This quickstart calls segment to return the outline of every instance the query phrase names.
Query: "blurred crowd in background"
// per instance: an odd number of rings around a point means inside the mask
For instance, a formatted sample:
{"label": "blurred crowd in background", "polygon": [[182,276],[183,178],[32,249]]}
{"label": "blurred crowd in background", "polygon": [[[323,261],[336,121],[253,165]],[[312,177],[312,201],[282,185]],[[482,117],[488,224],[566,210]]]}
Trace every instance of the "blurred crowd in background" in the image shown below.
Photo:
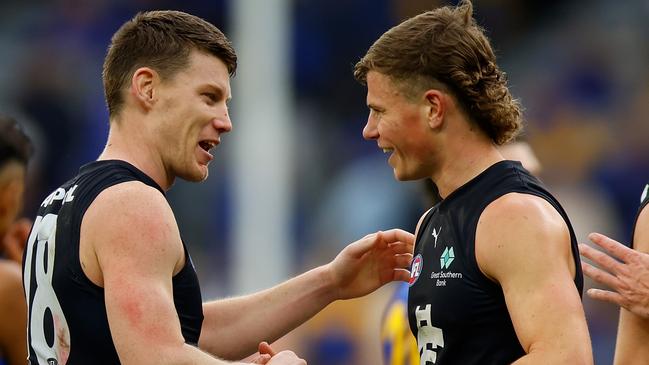
{"label": "blurred crowd in background", "polygon": [[[503,70],[507,72],[512,92],[525,106],[525,139],[533,147],[543,167],[540,176],[567,209],[581,242],[587,242],[586,234],[594,230],[628,242],[642,187],[649,179],[649,0],[606,1],[602,0],[474,0],[477,20],[487,30]],[[374,143],[363,140],[361,133],[368,113],[365,103],[365,88],[353,79],[352,66],[382,33],[405,18],[448,2],[436,0],[352,0],[348,1],[290,0],[291,38],[291,92],[295,118],[294,197],[292,212],[293,251],[286,253],[291,259],[290,273],[327,262],[347,243],[375,230],[399,227],[413,231],[419,216],[426,210],[420,183],[396,183],[383,154]],[[122,23],[141,10],[174,9],[190,12],[212,22],[230,36],[232,0],[56,0],[44,1],[3,0],[0,4],[0,110],[19,119],[35,142],[37,154],[30,171],[24,215],[33,216],[40,201],[61,183],[74,175],[80,165],[95,159],[102,149],[109,126],[101,79],[101,66],[110,37]],[[183,235],[192,252],[205,294],[216,297],[238,294],[230,275],[232,188],[236,183],[227,177],[231,167],[227,134],[212,166],[209,181],[198,186],[180,182],[168,193]],[[366,298],[333,305],[279,344],[293,348],[312,365],[380,364],[379,320],[391,288],[386,288]],[[611,364],[618,309],[584,298],[597,364]],[[233,133],[237,131],[237,109],[232,109]]]}

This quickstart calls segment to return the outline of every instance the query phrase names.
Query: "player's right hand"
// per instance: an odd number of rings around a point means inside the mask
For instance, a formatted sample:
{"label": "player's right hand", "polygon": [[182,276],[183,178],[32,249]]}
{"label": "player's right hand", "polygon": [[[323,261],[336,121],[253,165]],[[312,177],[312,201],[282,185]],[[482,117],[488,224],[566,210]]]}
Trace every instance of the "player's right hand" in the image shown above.
{"label": "player's right hand", "polygon": [[278,353],[270,359],[267,365],[307,365],[306,361],[298,357],[295,353],[291,351],[286,350]]}
{"label": "player's right hand", "polygon": [[294,352],[290,351],[283,351],[276,353],[267,342],[261,342],[259,345],[259,352],[261,356],[267,355],[271,356],[271,360],[265,364],[270,365],[305,365],[307,364],[305,360],[299,358]]}

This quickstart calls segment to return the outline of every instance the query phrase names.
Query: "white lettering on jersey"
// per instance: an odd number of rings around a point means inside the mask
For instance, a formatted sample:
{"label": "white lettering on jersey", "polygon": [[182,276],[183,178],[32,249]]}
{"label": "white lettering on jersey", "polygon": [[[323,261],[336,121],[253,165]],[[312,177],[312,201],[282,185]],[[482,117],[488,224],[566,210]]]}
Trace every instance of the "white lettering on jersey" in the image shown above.
{"label": "white lettering on jersey", "polygon": [[418,330],[417,336],[417,340],[420,356],[420,364],[425,365],[429,363],[436,364],[437,354],[435,351],[438,347],[444,347],[444,341],[442,329],[432,326],[431,321],[431,305],[427,304],[424,308],[417,306],[415,312]]}
{"label": "white lettering on jersey", "polygon": [[437,239],[438,241],[439,234],[441,234],[442,227],[441,225],[438,232],[434,227],[433,230],[432,234],[434,237],[434,246],[436,249]]}
{"label": "white lettering on jersey", "polygon": [[[65,364],[69,355],[70,341],[70,335],[68,325],[57,297],[52,285],[52,281],[55,258],[55,244],[57,220],[58,216],[54,214],[48,214],[44,217],[37,216],[28,240],[24,273],[25,292],[28,303],[29,322],[28,328],[32,343],[28,343],[37,355],[38,365],[57,364]],[[34,270],[35,280],[35,288],[31,287],[32,269]],[[46,320],[49,324],[46,334]],[[33,299],[29,300],[33,291]]]}
{"label": "white lettering on jersey", "polygon": [[42,202],[41,207],[46,207],[52,203],[57,200],[63,200],[63,204],[70,202],[74,199],[73,193],[79,185],[75,185],[67,191],[62,188],[59,188],[53,192]]}

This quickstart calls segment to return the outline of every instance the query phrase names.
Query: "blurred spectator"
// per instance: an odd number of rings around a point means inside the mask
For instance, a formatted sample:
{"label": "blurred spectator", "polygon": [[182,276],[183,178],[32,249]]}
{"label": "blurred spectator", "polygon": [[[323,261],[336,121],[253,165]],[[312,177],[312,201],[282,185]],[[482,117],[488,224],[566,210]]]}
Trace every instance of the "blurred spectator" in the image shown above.
{"label": "blurred spectator", "polygon": [[[10,259],[0,258],[0,315],[0,364],[15,365],[25,363],[26,355],[26,307],[22,287],[22,278],[20,266],[20,262],[22,255],[22,248],[27,237],[30,224],[26,222],[15,224],[15,219],[21,209],[28,161],[32,153],[32,146],[29,138],[25,135],[20,126],[14,119],[4,116],[0,116],[0,253],[8,254]],[[4,239],[9,231],[12,239]],[[11,241],[16,245],[4,246]]]}

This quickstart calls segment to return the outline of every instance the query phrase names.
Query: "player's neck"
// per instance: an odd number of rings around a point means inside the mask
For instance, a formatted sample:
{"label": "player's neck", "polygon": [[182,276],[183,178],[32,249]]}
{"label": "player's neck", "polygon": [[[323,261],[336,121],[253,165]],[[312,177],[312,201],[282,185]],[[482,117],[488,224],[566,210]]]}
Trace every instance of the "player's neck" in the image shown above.
{"label": "player's neck", "polygon": [[143,172],[151,178],[165,191],[169,189],[173,183],[173,179],[169,179],[163,163],[161,155],[153,144],[147,140],[147,132],[141,128],[129,128],[126,120],[122,121],[118,124],[113,122],[110,128],[106,146],[98,158],[98,160],[120,160],[128,162]]}
{"label": "player's neck", "polygon": [[445,198],[454,191],[474,178],[491,166],[496,163],[504,159],[493,143],[480,134],[471,133],[461,138],[457,138],[446,145],[443,158],[440,167],[432,177],[438,188],[441,197]]}

